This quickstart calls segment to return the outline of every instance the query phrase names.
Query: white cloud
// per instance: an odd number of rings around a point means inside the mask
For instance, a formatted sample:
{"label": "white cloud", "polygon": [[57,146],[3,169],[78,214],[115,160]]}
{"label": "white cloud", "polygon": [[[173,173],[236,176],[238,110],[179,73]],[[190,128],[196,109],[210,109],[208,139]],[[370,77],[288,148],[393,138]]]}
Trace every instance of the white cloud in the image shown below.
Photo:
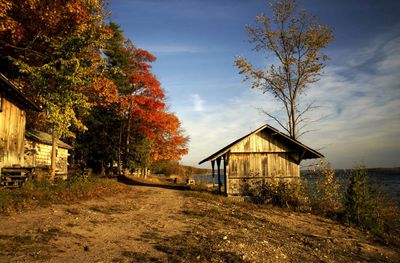
{"label": "white cloud", "polygon": [[[212,104],[208,102],[206,107],[202,108],[202,111],[193,112],[192,105],[188,105],[179,109],[179,115],[182,121],[184,128],[190,136],[190,152],[188,156],[184,157],[183,162],[188,164],[195,165],[200,161],[209,155],[228,144],[239,137],[248,133],[265,123],[265,116],[262,115],[257,108],[263,105],[270,109],[276,109],[274,101],[268,97],[264,96],[260,96],[260,93],[252,90],[245,90],[240,96],[226,99],[222,99],[217,102]],[[210,164],[204,164],[207,166]]]}
{"label": "white cloud", "polygon": [[203,111],[204,110],[203,105],[205,101],[201,98],[199,94],[194,94],[192,95],[192,99],[193,107],[194,111],[199,112]]}

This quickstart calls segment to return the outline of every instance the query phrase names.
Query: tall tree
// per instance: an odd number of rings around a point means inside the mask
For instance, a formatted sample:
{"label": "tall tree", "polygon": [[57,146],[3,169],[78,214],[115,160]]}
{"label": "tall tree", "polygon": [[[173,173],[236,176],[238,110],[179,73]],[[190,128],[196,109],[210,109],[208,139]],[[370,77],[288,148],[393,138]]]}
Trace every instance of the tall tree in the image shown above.
{"label": "tall tree", "polygon": [[0,48],[2,69],[6,70],[8,74],[30,84],[25,86],[25,91],[33,96],[44,106],[48,126],[52,129],[53,139],[51,173],[52,178],[55,174],[55,159],[57,140],[62,136],[75,136],[70,128],[74,127],[79,130],[85,130],[86,126],[82,122],[81,116],[85,114],[91,106],[85,92],[97,76],[92,75],[102,62],[102,58],[96,54],[101,47],[108,35],[103,24],[104,17],[102,0],[88,0],[66,1],[59,0],[48,1],[25,0],[27,1],[12,1],[10,5],[6,0],[0,4],[6,8],[0,15],[0,20],[5,21],[4,26],[0,28]]}
{"label": "tall tree", "polygon": [[258,88],[264,93],[269,93],[282,103],[286,114],[285,120],[264,110],[266,115],[276,121],[292,138],[297,139],[303,134],[306,123],[305,114],[314,107],[313,103],[302,106],[301,97],[310,85],[318,81],[325,63],[329,58],[320,51],[333,39],[332,30],[328,27],[319,23],[317,19],[303,11],[298,11],[297,0],[280,0],[278,1],[271,1],[270,6],[272,10],[273,17],[269,18],[262,14],[256,17],[256,26],[246,25],[249,35],[249,42],[255,44],[254,51],[265,52],[274,56],[279,61],[265,69],[256,67],[242,57],[238,57],[235,61],[235,65],[240,69],[240,74],[246,75],[243,81],[252,80],[252,88]]}
{"label": "tall tree", "polygon": [[[105,139],[97,140],[83,139],[82,150],[88,154],[94,149],[107,149],[108,155],[96,153],[98,160],[107,163],[112,163],[111,159],[116,160],[120,168],[147,168],[152,160],[165,158],[178,159],[187,152],[186,144],[187,138],[183,136],[178,118],[174,114],[167,112],[164,93],[157,78],[151,71],[151,64],[157,59],[148,52],[137,47],[128,39],[124,35],[118,24],[111,22],[108,27],[112,33],[112,37],[106,41],[104,52],[107,66],[104,72],[108,80],[112,81],[118,90],[118,96],[117,103],[106,104],[100,107],[96,107],[88,120],[88,125],[91,130],[88,134],[95,135],[94,137]],[[104,134],[108,134],[109,139],[104,138]],[[103,119],[103,115],[108,117]]]}

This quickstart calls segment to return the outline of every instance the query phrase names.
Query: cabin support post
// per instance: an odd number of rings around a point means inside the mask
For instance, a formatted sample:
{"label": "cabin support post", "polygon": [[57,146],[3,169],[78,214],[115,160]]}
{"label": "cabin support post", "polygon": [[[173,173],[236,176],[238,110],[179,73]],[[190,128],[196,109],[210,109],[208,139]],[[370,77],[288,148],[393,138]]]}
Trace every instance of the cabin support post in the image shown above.
{"label": "cabin support post", "polygon": [[212,175],[213,179],[214,177],[215,172],[214,174],[214,168],[215,160],[213,160],[211,161],[212,169]]}
{"label": "cabin support post", "polygon": [[221,194],[221,185],[222,187],[221,178],[221,174],[220,167],[221,161],[221,157],[220,157],[216,159],[217,163],[217,167],[218,171],[217,169],[218,177],[218,193]]}
{"label": "cabin support post", "polygon": [[225,154],[223,158],[224,162],[223,164],[223,168],[224,184],[224,193],[227,194],[227,178],[226,173],[227,159],[226,161],[227,157],[227,154]]}
{"label": "cabin support post", "polygon": [[299,156],[299,158],[297,164],[300,165],[300,164],[303,159],[306,152],[304,148],[303,150]]}

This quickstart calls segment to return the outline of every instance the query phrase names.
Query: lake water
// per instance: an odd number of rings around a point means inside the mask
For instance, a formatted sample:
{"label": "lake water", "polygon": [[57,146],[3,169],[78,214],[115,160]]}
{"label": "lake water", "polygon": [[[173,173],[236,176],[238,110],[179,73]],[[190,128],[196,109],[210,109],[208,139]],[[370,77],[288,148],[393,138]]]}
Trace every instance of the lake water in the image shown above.
{"label": "lake water", "polygon": [[[400,174],[387,174],[385,175],[369,175],[370,182],[372,182],[385,192],[391,197],[396,200],[400,203]],[[209,184],[218,184],[218,176],[204,175],[193,175],[192,178],[197,182]],[[343,175],[338,177],[342,183],[344,190],[348,182],[348,177]],[[302,178],[306,177],[309,182],[313,180],[303,175]],[[221,181],[224,185],[224,179],[221,175]]]}

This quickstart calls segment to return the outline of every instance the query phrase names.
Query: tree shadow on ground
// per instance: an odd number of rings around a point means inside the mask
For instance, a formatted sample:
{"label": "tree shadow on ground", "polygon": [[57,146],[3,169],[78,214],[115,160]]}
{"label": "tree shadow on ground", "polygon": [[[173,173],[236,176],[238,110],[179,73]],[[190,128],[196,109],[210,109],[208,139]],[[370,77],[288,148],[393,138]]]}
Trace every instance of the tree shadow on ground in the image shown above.
{"label": "tree shadow on ground", "polygon": [[118,182],[128,185],[142,186],[153,187],[169,189],[176,190],[190,190],[190,186],[184,185],[172,184],[164,183],[166,184],[156,183],[145,182],[137,180],[123,176],[120,176],[117,178]]}
{"label": "tree shadow on ground", "polygon": [[153,247],[159,251],[165,253],[170,262],[218,262],[244,262],[241,255],[231,251],[224,251],[223,249],[219,249],[215,246],[216,240],[210,236],[204,236],[188,231],[182,234],[174,236],[164,239],[158,244]]}
{"label": "tree shadow on ground", "polygon": [[167,237],[161,237],[159,234],[159,230],[155,229],[144,233],[141,237],[142,242],[153,244],[153,248],[164,255],[160,258],[152,256],[145,253],[132,252],[128,253],[125,250],[122,255],[123,257],[128,258],[134,262],[245,262],[240,254],[231,251],[227,251],[217,248],[215,236],[204,235],[198,232],[189,231],[185,231],[181,234]]}

